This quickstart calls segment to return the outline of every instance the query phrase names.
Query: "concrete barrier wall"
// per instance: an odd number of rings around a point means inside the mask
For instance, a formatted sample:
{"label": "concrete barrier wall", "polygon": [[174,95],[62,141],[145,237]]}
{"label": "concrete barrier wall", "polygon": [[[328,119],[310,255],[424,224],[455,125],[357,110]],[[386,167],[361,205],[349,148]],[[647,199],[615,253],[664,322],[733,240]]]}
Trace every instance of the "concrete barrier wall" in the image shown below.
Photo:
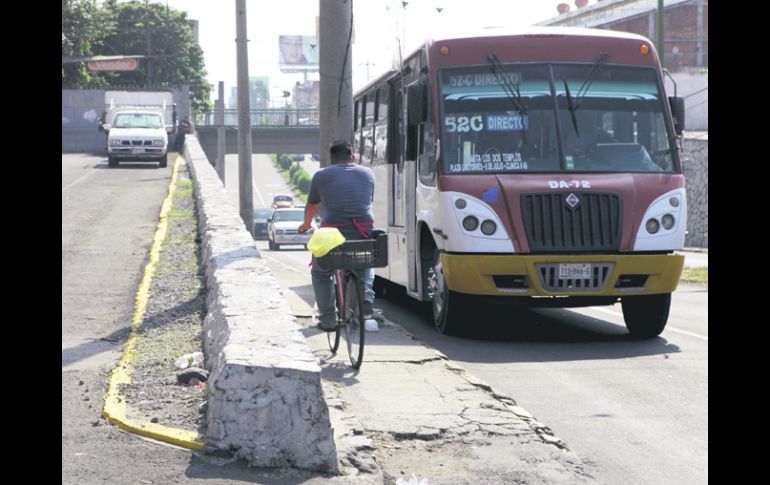
{"label": "concrete barrier wall", "polygon": [[264,262],[217,175],[194,136],[187,136],[183,153],[194,180],[208,299],[203,331],[206,366],[210,373],[208,384],[207,445],[231,452],[258,467],[293,467],[337,473],[338,463],[328,409],[322,390],[320,368],[303,336],[275,277]]}
{"label": "concrete barrier wall", "polygon": [[687,234],[685,240],[685,247],[708,248],[708,132],[691,132],[685,134],[683,148],[683,152],[679,155],[684,160],[688,208]]}

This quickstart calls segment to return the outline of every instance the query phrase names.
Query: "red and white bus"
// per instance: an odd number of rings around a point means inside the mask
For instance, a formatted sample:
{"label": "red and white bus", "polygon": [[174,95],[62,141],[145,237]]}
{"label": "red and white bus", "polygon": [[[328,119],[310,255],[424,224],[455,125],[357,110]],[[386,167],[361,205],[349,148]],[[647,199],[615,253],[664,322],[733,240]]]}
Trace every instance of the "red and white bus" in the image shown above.
{"label": "red and white bus", "polygon": [[672,293],[677,286],[685,258],[673,253],[684,246],[687,211],[684,178],[676,141],[684,126],[684,105],[682,97],[666,97],[663,74],[654,46],[645,36],[603,30],[535,27],[498,34],[429,40],[395,68],[354,93],[354,147],[362,164],[373,169],[376,177],[375,222],[389,231],[389,266],[375,270],[378,277],[404,286],[411,297],[432,302],[436,329],[451,334],[470,324],[491,298],[510,304],[544,307],[573,307],[620,303],[631,335],[644,338],[658,336],[666,326]]}

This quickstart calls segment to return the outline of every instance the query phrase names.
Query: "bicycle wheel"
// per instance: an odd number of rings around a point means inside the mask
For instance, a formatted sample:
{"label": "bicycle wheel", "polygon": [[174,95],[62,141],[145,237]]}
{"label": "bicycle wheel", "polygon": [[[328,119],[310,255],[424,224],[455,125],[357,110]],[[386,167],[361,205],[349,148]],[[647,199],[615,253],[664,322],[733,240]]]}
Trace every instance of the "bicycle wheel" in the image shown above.
{"label": "bicycle wheel", "polygon": [[333,332],[326,332],[327,336],[327,342],[332,353],[335,355],[339,347],[341,327],[341,318],[343,310],[342,290],[342,286],[340,283],[340,275],[336,271],[333,278],[334,282],[334,290],[335,302],[338,316],[337,321],[337,329]]}
{"label": "bicycle wheel", "polygon": [[363,295],[362,281],[358,279],[354,272],[349,272],[345,280],[344,307],[345,335],[347,343],[348,351],[352,367],[356,369],[360,368],[363,358],[365,333],[364,328],[364,318],[362,305]]}

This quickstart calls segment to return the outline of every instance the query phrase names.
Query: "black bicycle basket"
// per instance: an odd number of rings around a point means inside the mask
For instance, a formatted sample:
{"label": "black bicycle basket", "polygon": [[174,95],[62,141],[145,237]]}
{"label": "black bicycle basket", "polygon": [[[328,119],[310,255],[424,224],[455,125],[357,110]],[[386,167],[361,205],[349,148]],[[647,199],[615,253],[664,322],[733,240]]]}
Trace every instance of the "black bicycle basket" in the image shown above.
{"label": "black bicycle basket", "polygon": [[357,240],[350,240],[335,248],[324,256],[316,259],[319,267],[325,270],[344,269],[360,269],[382,267],[387,266],[388,262],[387,233],[381,232],[373,239]]}

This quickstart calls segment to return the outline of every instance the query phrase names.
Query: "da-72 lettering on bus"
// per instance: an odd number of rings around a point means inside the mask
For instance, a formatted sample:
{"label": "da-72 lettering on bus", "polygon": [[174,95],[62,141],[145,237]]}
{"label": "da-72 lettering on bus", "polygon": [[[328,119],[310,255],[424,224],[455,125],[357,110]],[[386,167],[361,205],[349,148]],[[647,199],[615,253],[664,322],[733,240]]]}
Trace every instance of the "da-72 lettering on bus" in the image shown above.
{"label": "da-72 lettering on bus", "polygon": [[571,181],[548,181],[549,188],[554,189],[570,189],[591,188],[590,181],[586,180],[575,180]]}

